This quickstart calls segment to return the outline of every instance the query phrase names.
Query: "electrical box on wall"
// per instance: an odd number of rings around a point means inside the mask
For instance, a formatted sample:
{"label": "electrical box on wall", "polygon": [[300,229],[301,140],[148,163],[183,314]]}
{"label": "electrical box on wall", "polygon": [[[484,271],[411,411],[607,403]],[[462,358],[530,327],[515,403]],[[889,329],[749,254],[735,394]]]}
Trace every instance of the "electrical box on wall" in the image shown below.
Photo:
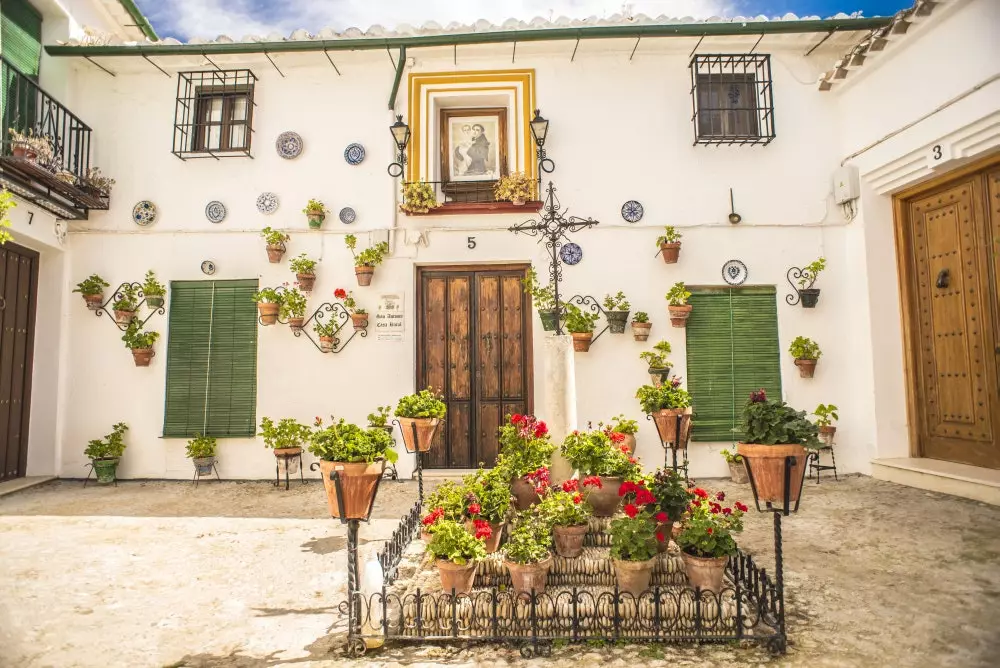
{"label": "electrical box on wall", "polygon": [[857,168],[849,165],[840,168],[834,172],[833,178],[834,194],[834,199],[837,204],[843,204],[858,198],[860,196],[859,187],[859,177]]}

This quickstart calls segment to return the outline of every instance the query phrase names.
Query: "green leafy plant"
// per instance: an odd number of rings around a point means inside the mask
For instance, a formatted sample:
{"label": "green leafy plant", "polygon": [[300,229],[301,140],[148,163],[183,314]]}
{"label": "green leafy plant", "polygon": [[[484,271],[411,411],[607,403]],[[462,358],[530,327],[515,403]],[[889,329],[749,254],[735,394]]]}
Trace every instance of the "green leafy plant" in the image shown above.
{"label": "green leafy plant", "polygon": [[314,199],[310,199],[305,207],[301,212],[305,214],[322,214],[324,215],[329,212],[325,205],[322,201]]}
{"label": "green leafy plant", "polygon": [[656,470],[649,482],[649,488],[656,499],[656,511],[665,513],[668,521],[679,522],[688,504],[693,497],[689,491],[687,482],[682,475],[668,468],[662,468]]}
{"label": "green leafy plant", "polygon": [[635,435],[638,431],[639,426],[638,421],[626,418],[624,414],[621,414],[612,418],[609,427],[610,431],[612,432],[630,435]]}
{"label": "green leafy plant", "polygon": [[690,393],[680,387],[680,378],[675,378],[661,386],[643,385],[637,390],[636,397],[639,401],[642,411],[648,414],[664,409],[680,409],[689,407],[691,403]]}
{"label": "green leafy plant", "polygon": [[481,468],[476,472],[467,476],[463,480],[464,494],[464,515],[470,519],[481,519],[493,523],[498,523],[504,520],[508,513],[511,503],[510,479],[505,477],[505,471],[494,468],[488,472]]}
{"label": "green leafy plant", "polygon": [[436,559],[449,561],[458,565],[464,565],[471,561],[482,559],[486,556],[484,538],[478,538],[467,531],[464,525],[454,520],[446,519],[439,519],[433,526],[432,537],[426,548]]}
{"label": "green leafy plant", "polygon": [[121,339],[129,349],[147,349],[152,348],[155,342],[160,336],[158,332],[154,331],[141,331],[141,324],[133,319],[127,326]]}
{"label": "green leafy plant", "polygon": [[340,462],[362,462],[371,463],[384,459],[390,462],[395,462],[399,455],[393,450],[395,443],[391,436],[383,429],[364,429],[341,418],[325,428],[321,419],[317,418],[314,424],[315,428],[309,436],[309,451],[319,459]]}
{"label": "green leafy plant", "polygon": [[308,258],[306,254],[302,253],[297,257],[292,259],[289,263],[290,270],[297,274],[310,275],[314,275],[317,261]]}
{"label": "green leafy plant", "polygon": [[388,421],[392,407],[388,406],[380,406],[376,408],[376,411],[368,414],[366,419],[369,428],[384,427],[388,425]]}
{"label": "green leafy plant", "polygon": [[128,428],[127,424],[121,422],[114,425],[111,433],[106,435],[104,439],[98,439],[90,440],[84,452],[85,456],[90,459],[120,458],[123,454],[127,446],[124,441],[124,435]]}
{"label": "green leafy plant", "polygon": [[366,309],[358,305],[354,297],[352,291],[348,291],[342,288],[339,288],[334,291],[334,296],[343,303],[344,307],[352,314],[363,314],[367,313]]}
{"label": "green leafy plant", "polygon": [[334,319],[327,321],[322,321],[317,318],[314,322],[313,327],[315,333],[320,337],[325,337],[334,338],[340,329],[340,327]]}
{"label": "green leafy plant", "polygon": [[656,243],[657,246],[668,243],[678,243],[682,237],[681,233],[677,232],[674,226],[664,226],[664,234],[658,237]]}
{"label": "green leafy plant", "polygon": [[669,305],[676,306],[686,305],[688,300],[692,294],[686,288],[685,284],[682,282],[678,282],[673,285],[666,295]]}
{"label": "green leafy plant", "polygon": [[795,359],[815,360],[819,359],[822,353],[818,345],[812,340],[806,337],[798,336],[790,343],[789,351]]}
{"label": "green leafy plant", "polygon": [[161,283],[157,279],[154,272],[152,270],[148,270],[141,288],[143,293],[147,297],[162,297],[166,291],[166,287]]}
{"label": "green leafy plant", "polygon": [[797,281],[801,289],[805,289],[812,286],[820,273],[826,269],[826,261],[824,257],[820,257],[805,267],[802,271],[802,275]]}
{"label": "green leafy plant", "polygon": [[428,213],[430,210],[442,206],[437,202],[435,191],[432,184],[421,181],[404,183],[402,187],[403,202],[401,203],[399,208],[403,211],[409,213]]}
{"label": "green leafy plant", "polygon": [[427,388],[416,393],[401,397],[398,402],[394,413],[396,417],[413,418],[444,418],[448,408],[440,396],[434,393],[433,388]]}
{"label": "green leafy plant", "polygon": [[280,309],[280,315],[282,319],[295,318],[304,318],[307,305],[307,297],[296,288],[291,288],[284,291],[282,298]]}
{"label": "green leafy plant", "polygon": [[827,427],[831,426],[833,422],[839,420],[838,407],[832,404],[819,404],[813,413],[817,418],[815,421],[816,427]]}
{"label": "green leafy plant", "polygon": [[554,291],[551,285],[544,287],[539,283],[537,273],[533,267],[527,271],[525,278],[524,277],[521,282],[525,292],[529,294],[532,298],[534,306],[537,310],[544,311],[550,311],[555,309],[555,300]]}
{"label": "green leafy plant", "polygon": [[269,417],[262,417],[259,435],[263,437],[265,443],[265,447],[273,449],[299,447],[309,439],[311,432],[310,428],[292,418],[283,418],[276,423]]}
{"label": "green leafy plant", "polygon": [[560,452],[579,473],[581,477],[598,476],[621,477],[629,479],[638,475],[641,469],[636,458],[629,455],[626,447],[616,445],[608,434],[599,430],[581,432],[577,430],[568,435],[561,446]]}
{"label": "green leafy plant", "polygon": [[619,291],[614,295],[606,294],[602,303],[604,309],[608,311],[629,311],[631,307],[629,302],[623,291]]}
{"label": "green leafy plant", "polygon": [[196,458],[215,457],[217,453],[217,439],[214,437],[199,435],[188,441],[186,448],[186,456],[193,459]]}
{"label": "green leafy plant", "polygon": [[727,449],[723,449],[720,453],[724,458],[727,463],[732,464],[739,463],[743,461],[742,456],[737,453],[732,452]]}
{"label": "green leafy plant", "polygon": [[125,283],[115,296],[115,300],[112,305],[112,309],[116,311],[135,311],[138,307],[138,287],[131,283]]}
{"label": "green leafy plant", "polygon": [[0,190],[0,247],[9,241],[13,241],[14,237],[9,231],[11,224],[9,216],[9,211],[18,205],[12,194],[5,188]]}
{"label": "green leafy plant", "polygon": [[672,349],[670,343],[666,341],[661,341],[653,346],[653,351],[647,351],[640,353],[639,357],[648,364],[649,368],[660,369],[672,368],[672,363],[667,359],[667,355],[671,353]]}
{"label": "green leafy plant", "polygon": [[345,244],[351,252],[356,266],[376,267],[382,263],[389,251],[389,246],[387,242],[380,242],[358,253],[355,252],[357,244],[357,239],[355,235],[350,234],[345,236]]}
{"label": "green leafy plant", "polygon": [[77,287],[72,291],[75,293],[80,293],[85,296],[98,295],[103,293],[104,288],[111,286],[98,274],[92,274],[91,276],[77,284]]}
{"label": "green leafy plant", "polygon": [[580,481],[576,478],[564,482],[560,488],[551,490],[543,496],[540,503],[536,505],[534,509],[539,515],[544,516],[550,525],[563,527],[587,524],[592,512],[590,505],[584,500],[579,488]]}
{"label": "green leafy plant", "polygon": [[529,415],[514,414],[506,416],[505,422],[498,430],[500,452],[495,469],[501,469],[506,480],[523,477],[550,465],[555,446],[551,441],[546,424]]}
{"label": "green leafy plant", "polygon": [[648,510],[644,509],[631,516],[627,515],[612,520],[609,529],[611,544],[611,554],[612,558],[624,561],[648,561],[658,554],[656,543],[656,526],[653,520],[652,513]]}
{"label": "green leafy plant", "polygon": [[[431,509],[432,513],[439,508],[441,513],[437,513],[438,517],[446,519],[458,521],[462,519],[465,512],[467,491],[464,485],[451,480],[445,480],[427,495],[425,507]],[[428,526],[435,521],[424,522],[424,526]]]}
{"label": "green leafy plant", "polygon": [[574,304],[565,304],[565,328],[571,333],[592,333],[599,318],[597,313],[582,310]]}
{"label": "green leafy plant", "polygon": [[267,246],[280,246],[290,239],[289,235],[283,232],[276,230],[269,226],[261,230],[261,236],[265,239]]}
{"label": "green leafy plant", "polygon": [[513,563],[522,564],[538,563],[550,557],[552,544],[551,525],[547,522],[544,514],[532,510],[520,512],[516,517],[509,532],[507,542],[503,548],[505,559]]}
{"label": "green leafy plant", "polygon": [[751,393],[743,408],[741,429],[744,443],[769,445],[780,444],[801,444],[808,448],[818,447],[818,427],[806,419],[806,411],[797,411],[789,406],[783,401],[768,400],[764,388]]}
{"label": "green leafy plant", "polygon": [[635,323],[649,323],[649,317],[646,312],[638,311],[633,316],[632,321]]}
{"label": "green leafy plant", "polygon": [[261,302],[278,304],[282,304],[284,300],[284,293],[275,288],[265,287],[255,293],[252,297],[253,301],[260,303]]}
{"label": "green leafy plant", "polygon": [[685,552],[696,557],[715,558],[736,555],[737,545],[733,534],[742,531],[742,517],[748,507],[737,501],[733,507],[724,507],[725,495],[722,491],[713,495],[700,488],[695,488],[693,492],[694,498],[690,504],[683,520],[683,529],[676,539],[678,546]]}
{"label": "green leafy plant", "polygon": [[497,201],[518,201],[523,202],[531,199],[534,187],[534,182],[524,172],[514,172],[508,175],[501,176],[494,188],[494,196]]}

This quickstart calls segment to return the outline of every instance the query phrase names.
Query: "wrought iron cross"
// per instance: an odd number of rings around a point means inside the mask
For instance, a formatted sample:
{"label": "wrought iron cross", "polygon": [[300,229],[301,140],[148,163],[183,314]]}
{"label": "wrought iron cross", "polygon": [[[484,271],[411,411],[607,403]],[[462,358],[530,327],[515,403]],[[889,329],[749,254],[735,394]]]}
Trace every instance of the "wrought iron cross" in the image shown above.
{"label": "wrought iron cross", "polygon": [[559,284],[562,279],[562,271],[560,251],[564,241],[568,241],[567,232],[574,232],[600,224],[599,222],[589,217],[585,219],[573,216],[567,216],[568,210],[562,212],[560,203],[555,194],[556,190],[550,180],[548,185],[540,221],[529,220],[508,229],[516,234],[522,233],[545,241],[545,246],[550,255],[549,277],[554,291],[556,315],[556,333],[562,335],[562,322],[559,316],[560,310]]}

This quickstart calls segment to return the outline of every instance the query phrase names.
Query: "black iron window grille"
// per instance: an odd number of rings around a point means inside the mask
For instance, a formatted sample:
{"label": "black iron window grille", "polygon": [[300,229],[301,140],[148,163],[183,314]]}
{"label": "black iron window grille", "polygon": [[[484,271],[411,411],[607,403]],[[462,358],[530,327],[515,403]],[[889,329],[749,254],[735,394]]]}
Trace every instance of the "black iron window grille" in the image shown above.
{"label": "black iron window grille", "polygon": [[767,144],[775,138],[773,94],[770,66],[770,56],[766,54],[700,54],[694,56],[690,63],[692,90],[693,120],[696,144]]}
{"label": "black iron window grille", "polygon": [[250,152],[253,129],[254,89],[257,78],[250,69],[235,70],[215,70],[192,72],[183,72],[179,74],[174,126],[173,153],[182,159],[193,158],[252,157]]}

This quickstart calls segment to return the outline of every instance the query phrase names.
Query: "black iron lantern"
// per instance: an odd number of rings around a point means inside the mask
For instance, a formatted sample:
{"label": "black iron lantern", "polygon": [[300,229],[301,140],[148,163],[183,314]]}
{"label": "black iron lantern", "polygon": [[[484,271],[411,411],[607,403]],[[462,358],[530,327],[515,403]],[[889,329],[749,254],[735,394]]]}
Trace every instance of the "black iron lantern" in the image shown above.
{"label": "black iron lantern", "polygon": [[401,176],[403,172],[403,166],[406,161],[405,151],[410,137],[410,129],[406,123],[402,121],[402,115],[397,115],[397,119],[395,123],[390,126],[390,130],[397,147],[397,154],[396,161],[391,164],[388,169],[388,173],[393,177]]}
{"label": "black iron lantern", "polygon": [[540,115],[540,111],[536,108],[535,116],[530,122],[530,129],[537,147],[537,157],[540,170],[550,174],[554,170],[554,162],[550,159],[546,157],[544,145],[547,135],[549,121]]}

